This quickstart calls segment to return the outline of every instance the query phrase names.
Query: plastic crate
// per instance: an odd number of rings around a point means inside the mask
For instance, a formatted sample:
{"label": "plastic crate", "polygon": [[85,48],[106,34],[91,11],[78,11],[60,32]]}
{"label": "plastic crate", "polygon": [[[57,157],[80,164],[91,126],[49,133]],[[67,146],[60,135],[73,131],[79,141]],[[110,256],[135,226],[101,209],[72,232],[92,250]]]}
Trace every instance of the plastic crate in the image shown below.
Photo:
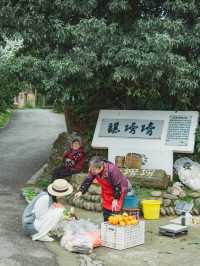
{"label": "plastic crate", "polygon": [[130,225],[124,226],[112,225],[106,222],[101,224],[101,236],[102,246],[103,246],[119,250],[121,250],[144,244],[145,236],[145,222],[143,221],[138,221],[140,222],[136,225]]}

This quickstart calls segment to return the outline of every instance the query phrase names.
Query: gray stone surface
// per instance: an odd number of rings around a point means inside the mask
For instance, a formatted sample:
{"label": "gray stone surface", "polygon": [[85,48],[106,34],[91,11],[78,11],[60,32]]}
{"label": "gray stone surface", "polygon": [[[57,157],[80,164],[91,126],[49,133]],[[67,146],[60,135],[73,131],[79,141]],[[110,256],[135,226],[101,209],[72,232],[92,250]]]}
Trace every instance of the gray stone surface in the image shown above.
{"label": "gray stone surface", "polygon": [[175,211],[173,207],[169,207],[170,215],[175,215]]}
{"label": "gray stone surface", "polygon": [[195,198],[200,198],[200,192],[193,192],[189,194],[190,197]]}
{"label": "gray stone surface", "polygon": [[87,255],[82,255],[78,256],[79,261],[80,265],[81,266],[104,266],[103,262],[96,259],[96,256],[97,255],[93,254],[89,256]]}
{"label": "gray stone surface", "polygon": [[166,191],[166,192],[170,194],[172,191],[172,187],[169,186]]}
{"label": "gray stone surface", "polygon": [[160,210],[160,214],[163,216],[167,215],[166,214],[165,208],[161,207]]}
{"label": "gray stone surface", "polygon": [[151,196],[156,197],[161,197],[162,193],[162,191],[152,191],[151,194]]}
{"label": "gray stone surface", "polygon": [[36,182],[40,177],[44,170],[47,168],[48,164],[46,162],[31,178],[27,181],[27,185],[34,185]]}
{"label": "gray stone surface", "polygon": [[198,198],[194,200],[195,205],[200,211],[200,198]]}
{"label": "gray stone surface", "polygon": [[174,195],[168,193],[164,193],[163,196],[163,198],[168,199],[174,200],[178,199],[178,197]]}
{"label": "gray stone surface", "polygon": [[180,197],[181,199],[185,197],[187,196],[185,195],[187,195],[185,191],[181,191],[179,195],[179,199]]}
{"label": "gray stone surface", "polygon": [[169,199],[164,199],[163,202],[163,206],[166,207],[170,206],[171,204],[171,200]]}
{"label": "gray stone surface", "polygon": [[194,215],[199,215],[199,210],[195,208],[192,209],[194,210],[192,210]]}

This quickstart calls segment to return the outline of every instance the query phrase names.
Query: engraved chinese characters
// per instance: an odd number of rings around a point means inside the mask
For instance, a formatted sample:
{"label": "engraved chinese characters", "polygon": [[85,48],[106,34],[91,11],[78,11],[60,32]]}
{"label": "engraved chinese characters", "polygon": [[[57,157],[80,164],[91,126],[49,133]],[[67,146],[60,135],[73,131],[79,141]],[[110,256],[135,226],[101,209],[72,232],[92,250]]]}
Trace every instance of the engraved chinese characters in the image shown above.
{"label": "engraved chinese characters", "polygon": [[141,138],[160,139],[161,138],[164,121],[160,120],[155,120],[123,119],[102,119],[99,135],[99,137],[114,137],[135,138]]}

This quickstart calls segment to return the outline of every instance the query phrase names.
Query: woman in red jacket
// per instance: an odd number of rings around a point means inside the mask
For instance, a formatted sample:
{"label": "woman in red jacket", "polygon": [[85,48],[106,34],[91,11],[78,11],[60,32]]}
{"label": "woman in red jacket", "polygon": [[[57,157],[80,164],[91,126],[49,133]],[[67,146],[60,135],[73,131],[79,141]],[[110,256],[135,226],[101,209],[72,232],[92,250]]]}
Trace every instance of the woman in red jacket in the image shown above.
{"label": "woman in red jacket", "polygon": [[72,175],[73,174],[78,173],[82,171],[85,159],[85,154],[82,146],[81,145],[81,140],[78,138],[74,138],[72,141],[70,150],[69,151],[65,151],[63,157],[63,164],[61,167],[57,168],[53,171],[52,178],[52,182],[56,179],[68,177]]}
{"label": "woman in red jacket", "polygon": [[114,211],[120,211],[122,208],[123,202],[127,192],[128,188],[129,182],[127,177],[122,175],[120,171],[113,163],[103,160],[100,157],[96,156],[90,160],[89,167],[88,175],[81,185],[79,191],[75,194],[75,198],[78,198],[82,196],[82,194],[86,193],[95,178],[97,182],[101,187],[101,192],[103,211],[104,221],[107,221]]}

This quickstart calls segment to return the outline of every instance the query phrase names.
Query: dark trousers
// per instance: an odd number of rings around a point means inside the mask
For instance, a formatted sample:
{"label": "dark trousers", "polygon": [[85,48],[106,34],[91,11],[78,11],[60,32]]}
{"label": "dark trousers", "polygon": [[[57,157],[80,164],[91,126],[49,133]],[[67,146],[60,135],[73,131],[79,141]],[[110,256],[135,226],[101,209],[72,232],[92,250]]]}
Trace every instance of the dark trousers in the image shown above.
{"label": "dark trousers", "polygon": [[62,167],[59,167],[55,169],[54,170],[52,174],[51,181],[52,182],[57,179],[62,178],[66,178],[69,182],[70,178],[68,177],[71,177],[72,173],[70,170],[71,169],[69,169],[64,166],[60,166]]}
{"label": "dark trousers", "polygon": [[104,222],[108,221],[108,219],[113,213],[113,212],[104,208],[103,209],[103,214]]}

